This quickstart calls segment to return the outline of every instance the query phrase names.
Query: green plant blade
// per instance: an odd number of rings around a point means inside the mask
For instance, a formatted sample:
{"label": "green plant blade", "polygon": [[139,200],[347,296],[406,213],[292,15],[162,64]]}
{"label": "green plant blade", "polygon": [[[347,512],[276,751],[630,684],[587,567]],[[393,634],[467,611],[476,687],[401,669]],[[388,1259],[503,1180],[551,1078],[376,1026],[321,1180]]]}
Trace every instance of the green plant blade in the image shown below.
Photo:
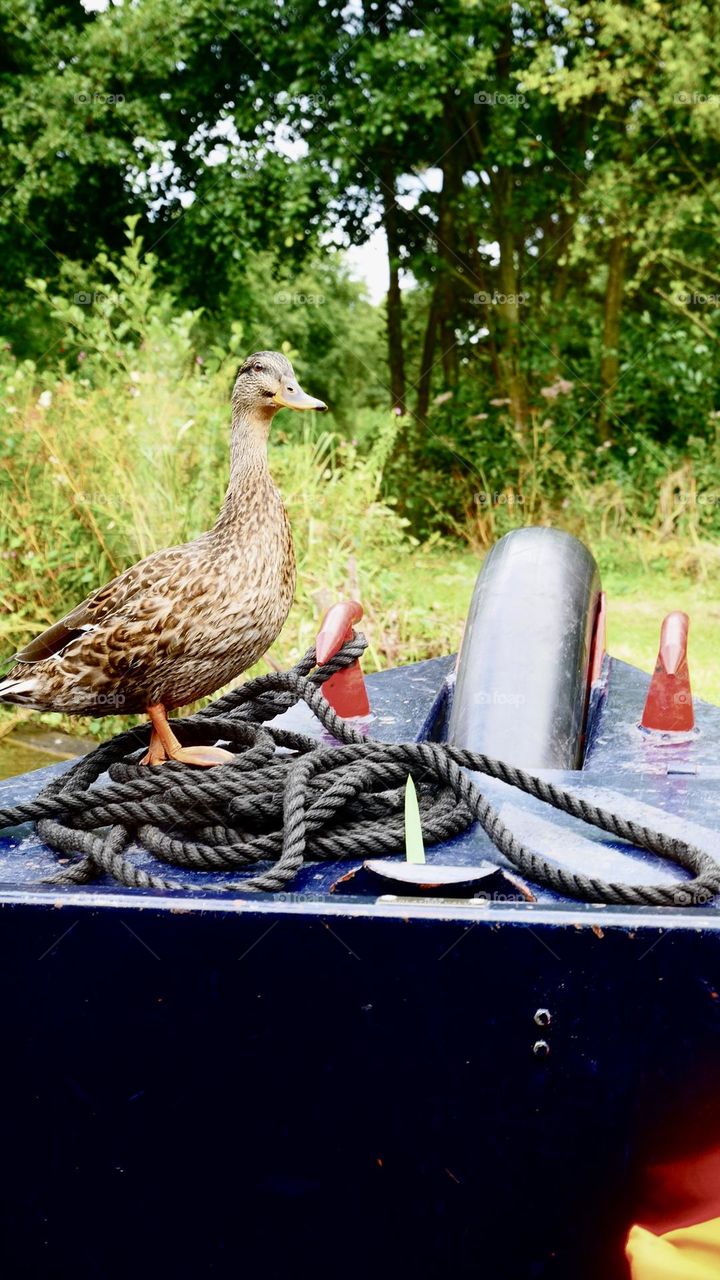
{"label": "green plant blade", "polygon": [[405,807],[404,811],[406,862],[417,864],[423,864],[426,862],[419,807],[416,790],[412,777],[408,775],[405,793]]}

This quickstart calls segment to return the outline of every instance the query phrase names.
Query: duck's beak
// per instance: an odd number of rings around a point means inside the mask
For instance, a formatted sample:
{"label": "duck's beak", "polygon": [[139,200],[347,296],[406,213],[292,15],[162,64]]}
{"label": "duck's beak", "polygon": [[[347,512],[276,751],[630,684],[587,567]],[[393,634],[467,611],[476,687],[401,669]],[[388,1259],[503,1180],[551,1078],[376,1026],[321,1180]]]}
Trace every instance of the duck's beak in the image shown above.
{"label": "duck's beak", "polygon": [[327,410],[328,406],[322,401],[306,394],[297,382],[291,380],[282,384],[273,397],[273,403],[279,406],[299,411],[306,411],[313,410],[322,412]]}

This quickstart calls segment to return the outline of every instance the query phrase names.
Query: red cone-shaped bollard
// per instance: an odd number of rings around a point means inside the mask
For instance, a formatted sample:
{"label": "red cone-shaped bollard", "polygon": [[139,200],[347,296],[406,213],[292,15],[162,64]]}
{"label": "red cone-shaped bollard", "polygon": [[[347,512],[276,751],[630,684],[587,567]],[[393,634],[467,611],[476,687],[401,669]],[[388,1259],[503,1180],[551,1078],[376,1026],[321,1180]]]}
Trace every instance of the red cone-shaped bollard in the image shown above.
{"label": "red cone-shaped bollard", "polygon": [[[366,688],[358,660],[348,667],[330,677],[322,686],[323,695],[338,714],[344,718],[367,716],[370,711]],[[363,606],[355,600],[334,605],[325,613],[316,642],[316,657],[319,664],[329,661],[352,636],[354,623],[360,621],[363,616]]]}
{"label": "red cone-shaped bollard", "polygon": [[677,611],[667,615],[662,624],[658,657],[648,692],[640,727],[645,730],[667,733],[692,733],[695,723],[687,656],[687,641],[689,625],[689,616],[683,612]]}
{"label": "red cone-shaped bollard", "polygon": [[601,677],[606,650],[607,636],[607,600],[605,592],[600,592],[592,642],[591,652],[590,675],[589,679],[592,686]]}

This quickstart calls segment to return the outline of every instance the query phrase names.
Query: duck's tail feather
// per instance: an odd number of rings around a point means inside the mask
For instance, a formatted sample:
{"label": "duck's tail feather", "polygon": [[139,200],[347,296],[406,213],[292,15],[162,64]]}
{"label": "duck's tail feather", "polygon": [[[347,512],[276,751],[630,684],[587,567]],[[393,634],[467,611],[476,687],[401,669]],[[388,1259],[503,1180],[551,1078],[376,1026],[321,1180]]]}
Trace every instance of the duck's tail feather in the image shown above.
{"label": "duck's tail feather", "polygon": [[0,681],[0,701],[23,703],[32,700],[30,696],[36,688],[37,681],[33,675],[26,677],[11,677]]}

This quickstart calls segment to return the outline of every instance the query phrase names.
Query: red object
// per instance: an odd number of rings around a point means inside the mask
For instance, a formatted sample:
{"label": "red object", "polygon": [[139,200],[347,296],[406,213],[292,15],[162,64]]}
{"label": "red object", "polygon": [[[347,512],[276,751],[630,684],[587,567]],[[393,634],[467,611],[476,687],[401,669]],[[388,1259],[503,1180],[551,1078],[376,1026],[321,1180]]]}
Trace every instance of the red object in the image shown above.
{"label": "red object", "polygon": [[606,649],[606,630],[607,606],[605,593],[601,592],[599,599],[593,635],[590,671],[590,684],[595,683],[600,677]]}
{"label": "red object", "polygon": [[698,1152],[692,1151],[661,1163],[651,1164],[644,1172],[642,1190],[643,1203],[639,1207],[638,1220],[655,1234],[663,1234],[673,1230],[720,1217],[720,1149],[713,1147]]}
{"label": "red object", "polygon": [[[370,708],[362,671],[357,660],[348,667],[330,677],[322,686],[323,695],[338,714],[344,718],[364,716],[369,714]],[[363,618],[363,607],[357,600],[332,605],[324,617],[316,641],[316,656],[318,665],[329,661],[353,635],[353,624]]]}
{"label": "red object", "polygon": [[687,641],[689,625],[689,616],[683,612],[677,611],[667,615],[662,624],[658,657],[648,693],[641,722],[641,728],[666,732],[687,732],[693,730],[695,723],[687,656]]}

